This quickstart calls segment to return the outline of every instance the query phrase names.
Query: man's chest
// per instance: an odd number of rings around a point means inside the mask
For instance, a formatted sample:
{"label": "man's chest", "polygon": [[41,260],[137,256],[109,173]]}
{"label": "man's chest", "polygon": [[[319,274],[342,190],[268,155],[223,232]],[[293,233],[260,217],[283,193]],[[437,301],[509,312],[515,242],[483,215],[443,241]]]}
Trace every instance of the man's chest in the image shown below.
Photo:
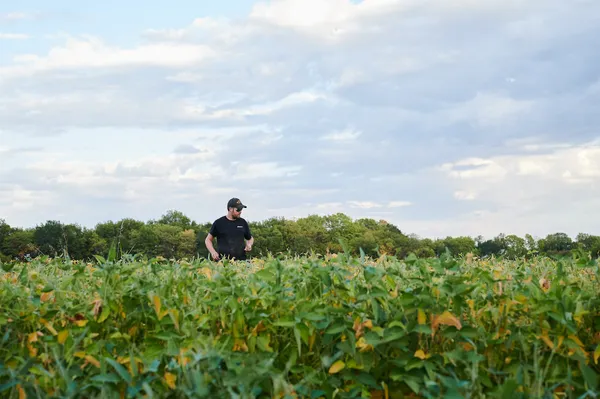
{"label": "man's chest", "polygon": [[221,229],[219,229],[221,233],[225,236],[238,237],[243,236],[245,231],[244,226],[243,224],[239,223],[228,223],[223,225]]}

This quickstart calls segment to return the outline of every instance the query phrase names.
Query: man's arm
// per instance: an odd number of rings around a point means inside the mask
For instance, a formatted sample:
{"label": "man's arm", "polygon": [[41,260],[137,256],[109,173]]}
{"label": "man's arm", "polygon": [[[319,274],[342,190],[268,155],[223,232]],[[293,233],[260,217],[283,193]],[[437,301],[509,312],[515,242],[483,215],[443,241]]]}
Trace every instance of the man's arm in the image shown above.
{"label": "man's arm", "polygon": [[254,238],[253,236],[248,240],[246,241],[246,245],[245,250],[247,251],[251,251],[254,243]]}
{"label": "man's arm", "polygon": [[214,260],[218,260],[219,256],[218,252],[214,249],[213,242],[214,236],[210,233],[209,232],[205,240],[205,244],[209,252]]}
{"label": "man's arm", "polygon": [[254,238],[250,230],[249,226],[247,222],[245,222],[245,237],[247,241],[246,243],[245,250],[246,251],[248,252],[252,250],[252,247],[254,243]]}

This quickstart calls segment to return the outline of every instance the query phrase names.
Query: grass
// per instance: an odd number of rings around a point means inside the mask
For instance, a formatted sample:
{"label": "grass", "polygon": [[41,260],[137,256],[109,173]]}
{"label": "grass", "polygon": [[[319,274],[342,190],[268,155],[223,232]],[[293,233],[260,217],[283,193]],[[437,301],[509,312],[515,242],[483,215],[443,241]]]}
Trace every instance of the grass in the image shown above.
{"label": "grass", "polygon": [[0,275],[0,396],[11,398],[84,397],[88,398],[155,397],[190,398],[569,398],[597,398],[600,349],[600,275],[597,263],[587,258],[557,261],[544,258],[519,261],[456,259],[443,255],[440,259],[352,258],[342,254],[334,257],[254,260],[250,263],[221,263],[128,258],[117,262],[100,259],[92,264],[60,259],[40,258],[27,263],[4,265]]}

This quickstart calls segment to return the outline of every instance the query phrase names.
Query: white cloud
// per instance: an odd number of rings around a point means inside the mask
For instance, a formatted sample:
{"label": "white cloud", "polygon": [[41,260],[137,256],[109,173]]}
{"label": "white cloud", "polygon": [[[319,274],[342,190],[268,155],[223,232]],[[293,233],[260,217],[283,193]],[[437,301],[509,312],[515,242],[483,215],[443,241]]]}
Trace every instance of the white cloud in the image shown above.
{"label": "white cloud", "polygon": [[505,166],[493,159],[469,158],[453,163],[448,163],[441,165],[440,169],[445,172],[451,177],[461,179],[483,178],[489,180],[496,180],[504,178],[507,173]]}
{"label": "white cloud", "polygon": [[349,201],[348,203],[350,207],[356,208],[367,209],[376,208],[380,208],[382,205],[378,203],[370,201]]}
{"label": "white cloud", "polygon": [[147,44],[134,48],[126,49],[106,44],[100,38],[92,37],[87,37],[83,39],[69,38],[63,47],[53,47],[45,57],[34,54],[23,54],[14,57],[14,65],[0,68],[0,77],[11,77],[28,76],[32,74],[57,70],[145,66],[184,67],[200,63],[215,56],[215,51],[209,47],[202,45],[178,43],[163,44],[159,43]]}
{"label": "white cloud", "polygon": [[23,12],[8,12],[10,13],[6,13],[0,14],[0,21],[16,21],[20,20],[29,19],[33,17],[34,15],[29,13]]}
{"label": "white cloud", "polygon": [[14,33],[4,33],[0,32],[0,40],[24,40],[30,38],[30,36],[26,34]]}
{"label": "white cloud", "polygon": [[464,190],[461,190],[454,192],[454,196],[456,199],[463,200],[473,200],[476,198],[476,194],[473,192]]}
{"label": "white cloud", "polygon": [[412,205],[412,202],[408,201],[390,201],[387,206],[390,208],[394,208],[410,206]]}
{"label": "white cloud", "polygon": [[232,172],[231,178],[235,180],[251,180],[271,178],[275,178],[292,177],[297,175],[302,170],[302,166],[298,165],[288,166],[281,166],[275,162],[267,162],[247,163],[240,161],[233,161],[234,168]]}
{"label": "white cloud", "polygon": [[504,95],[488,93],[477,93],[475,97],[466,102],[460,104],[448,112],[444,112],[452,123],[464,121],[470,122],[482,128],[491,127],[512,122],[529,111],[535,106],[535,102],[530,100],[517,100]]}
{"label": "white cloud", "polygon": [[356,139],[363,133],[354,129],[347,129],[340,131],[334,131],[328,134],[321,136],[320,139],[323,140],[336,142],[353,141],[358,140]]}

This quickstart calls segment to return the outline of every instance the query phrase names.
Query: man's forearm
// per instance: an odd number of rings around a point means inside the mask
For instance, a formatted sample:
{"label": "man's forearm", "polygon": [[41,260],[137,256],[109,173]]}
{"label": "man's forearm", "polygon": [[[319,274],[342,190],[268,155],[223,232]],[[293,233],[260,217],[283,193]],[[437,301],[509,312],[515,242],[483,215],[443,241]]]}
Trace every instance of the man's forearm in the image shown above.
{"label": "man's forearm", "polygon": [[208,239],[206,239],[205,242],[205,244],[210,253],[216,252],[215,251],[212,240]]}

